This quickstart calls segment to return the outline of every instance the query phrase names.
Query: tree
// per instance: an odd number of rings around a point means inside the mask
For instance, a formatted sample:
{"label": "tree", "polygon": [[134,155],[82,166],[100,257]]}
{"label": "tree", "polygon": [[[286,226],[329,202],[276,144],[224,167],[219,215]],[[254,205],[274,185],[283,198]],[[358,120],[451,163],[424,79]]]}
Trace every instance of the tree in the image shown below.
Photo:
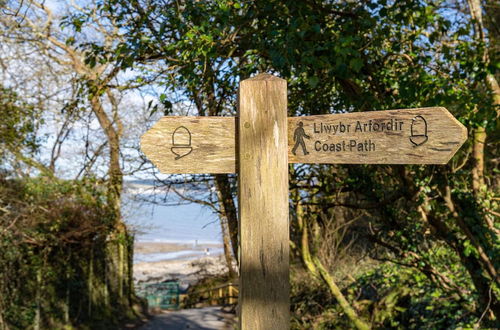
{"label": "tree", "polygon": [[[477,31],[485,31],[480,19],[479,3],[471,1],[472,17],[460,10],[465,4],[461,2],[381,1],[364,2],[270,1],[184,1],[104,1],[100,8],[103,16],[116,22],[128,34],[104,60],[125,67],[144,66],[153,63],[159,65],[145,75],[158,74],[156,83],[165,87],[162,103],[169,105],[169,93],[179,93],[195,106],[199,115],[232,114],[235,108],[235,89],[239,81],[258,71],[276,72],[289,81],[289,112],[294,115],[444,105],[472,130],[475,142],[469,142],[448,165],[443,167],[395,166],[332,166],[326,171],[315,165],[297,172],[291,182],[306,181],[312,187],[300,187],[298,195],[311,190],[310,198],[302,202],[315,205],[326,214],[330,209],[343,203],[354,209],[364,209],[371,215],[376,231],[366,236],[384,250],[385,258],[416,269],[451,295],[456,294],[465,309],[469,292],[460,280],[451,280],[433,253],[443,245],[459,264],[459,271],[474,284],[474,313],[478,319],[492,322],[500,317],[498,263],[498,228],[491,218],[498,214],[498,204],[492,195],[498,184],[493,170],[498,151],[485,137],[496,128],[498,106],[494,83],[497,68],[488,61],[490,43],[494,42],[494,34],[489,39],[470,29],[474,24]],[[90,60],[104,59],[98,42],[88,46]],[[315,185],[322,180],[351,195],[346,204],[328,184]],[[217,184],[223,200],[234,200],[226,185]],[[227,219],[234,237],[236,219]],[[227,183],[229,178],[222,176],[221,181]],[[324,177],[314,177],[315,170]]]}
{"label": "tree", "polygon": [[[26,49],[28,55],[37,54],[30,58],[30,63],[44,63],[43,67],[54,73],[51,78],[57,77],[57,73],[63,73],[67,81],[60,83],[65,85],[65,89],[55,92],[63,95],[58,99],[51,94],[38,108],[45,118],[53,119],[47,109],[57,104],[60,114],[54,111],[56,119],[62,119],[62,125],[56,136],[48,165],[41,165],[44,161],[36,162],[20,157],[31,166],[35,165],[51,175],[56,175],[56,161],[59,157],[61,147],[76,121],[89,118],[95,118],[106,141],[98,143],[97,135],[84,137],[86,141],[84,148],[86,154],[94,153],[86,158],[81,170],[77,175],[91,176],[100,169],[94,164],[105,153],[108,161],[104,162],[107,172],[105,179],[107,202],[114,212],[114,230],[108,233],[107,251],[103,255],[107,259],[105,287],[109,294],[106,298],[106,304],[118,304],[123,311],[130,311],[133,295],[131,265],[131,237],[122,221],[120,210],[123,178],[122,159],[122,139],[124,135],[123,121],[124,111],[120,107],[120,92],[130,87],[127,83],[121,84],[119,78],[122,68],[105,61],[98,62],[88,61],[85,54],[78,47],[82,41],[100,40],[103,44],[102,49],[113,46],[121,37],[118,28],[114,25],[99,21],[94,8],[87,12],[93,20],[91,28],[72,31],[65,30],[61,18],[62,12],[79,12],[83,9],[72,2],[68,7],[52,6],[43,2],[31,1],[10,1],[2,7],[3,14],[0,20],[2,28],[1,38],[14,46],[9,52]],[[42,76],[38,76],[38,81],[49,81]],[[15,59],[10,58],[9,64],[15,63]],[[33,83],[27,80],[30,87]],[[87,127],[91,126],[90,119]],[[15,83],[15,79],[8,82]]]}

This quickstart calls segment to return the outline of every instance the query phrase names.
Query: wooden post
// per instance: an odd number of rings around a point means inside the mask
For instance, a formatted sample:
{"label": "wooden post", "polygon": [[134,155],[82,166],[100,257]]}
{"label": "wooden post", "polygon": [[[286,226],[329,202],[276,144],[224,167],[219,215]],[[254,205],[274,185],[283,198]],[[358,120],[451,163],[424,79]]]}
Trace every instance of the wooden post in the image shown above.
{"label": "wooden post", "polygon": [[253,78],[241,81],[239,93],[239,154],[239,207],[240,219],[239,223],[240,245],[240,292],[239,296],[240,328],[244,330],[273,329],[289,329],[289,240],[288,207],[288,163],[287,118],[287,88],[285,80],[266,74],[261,74]]}

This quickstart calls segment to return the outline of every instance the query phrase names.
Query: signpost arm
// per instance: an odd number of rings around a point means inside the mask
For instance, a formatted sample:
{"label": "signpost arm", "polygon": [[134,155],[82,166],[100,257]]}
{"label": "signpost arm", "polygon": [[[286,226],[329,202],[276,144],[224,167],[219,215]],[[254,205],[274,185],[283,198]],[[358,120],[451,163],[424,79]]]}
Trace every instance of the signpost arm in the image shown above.
{"label": "signpost arm", "polygon": [[239,93],[239,205],[240,219],[239,223],[240,243],[240,329],[246,330],[269,329],[289,329],[289,234],[288,211],[288,164],[287,121],[287,88],[285,80],[266,74],[262,74],[241,82]]}

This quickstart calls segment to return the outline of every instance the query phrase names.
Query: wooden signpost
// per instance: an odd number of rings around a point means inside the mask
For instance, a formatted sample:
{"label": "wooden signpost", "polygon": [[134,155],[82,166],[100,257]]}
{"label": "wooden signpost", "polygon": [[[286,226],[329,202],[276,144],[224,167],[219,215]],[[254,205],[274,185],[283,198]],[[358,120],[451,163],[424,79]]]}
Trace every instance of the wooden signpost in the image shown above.
{"label": "wooden signpost", "polygon": [[240,272],[239,317],[241,329],[289,329],[289,235],[288,212],[288,163],[375,164],[446,164],[467,139],[467,129],[443,107],[337,114],[287,118],[287,88],[285,80],[266,74],[262,74],[240,82],[238,118],[230,117],[164,117],[141,137],[141,148],[147,157],[164,173],[238,173],[239,187],[239,216]]}

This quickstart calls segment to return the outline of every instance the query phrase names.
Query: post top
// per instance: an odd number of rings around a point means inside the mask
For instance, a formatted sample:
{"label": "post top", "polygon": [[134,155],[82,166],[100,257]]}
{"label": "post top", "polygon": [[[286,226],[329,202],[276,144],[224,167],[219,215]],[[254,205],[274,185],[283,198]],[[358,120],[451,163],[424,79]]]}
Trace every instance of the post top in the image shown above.
{"label": "post top", "polygon": [[284,79],[283,79],[267,73],[260,73],[254,77],[247,79],[243,80],[246,81],[284,81]]}

